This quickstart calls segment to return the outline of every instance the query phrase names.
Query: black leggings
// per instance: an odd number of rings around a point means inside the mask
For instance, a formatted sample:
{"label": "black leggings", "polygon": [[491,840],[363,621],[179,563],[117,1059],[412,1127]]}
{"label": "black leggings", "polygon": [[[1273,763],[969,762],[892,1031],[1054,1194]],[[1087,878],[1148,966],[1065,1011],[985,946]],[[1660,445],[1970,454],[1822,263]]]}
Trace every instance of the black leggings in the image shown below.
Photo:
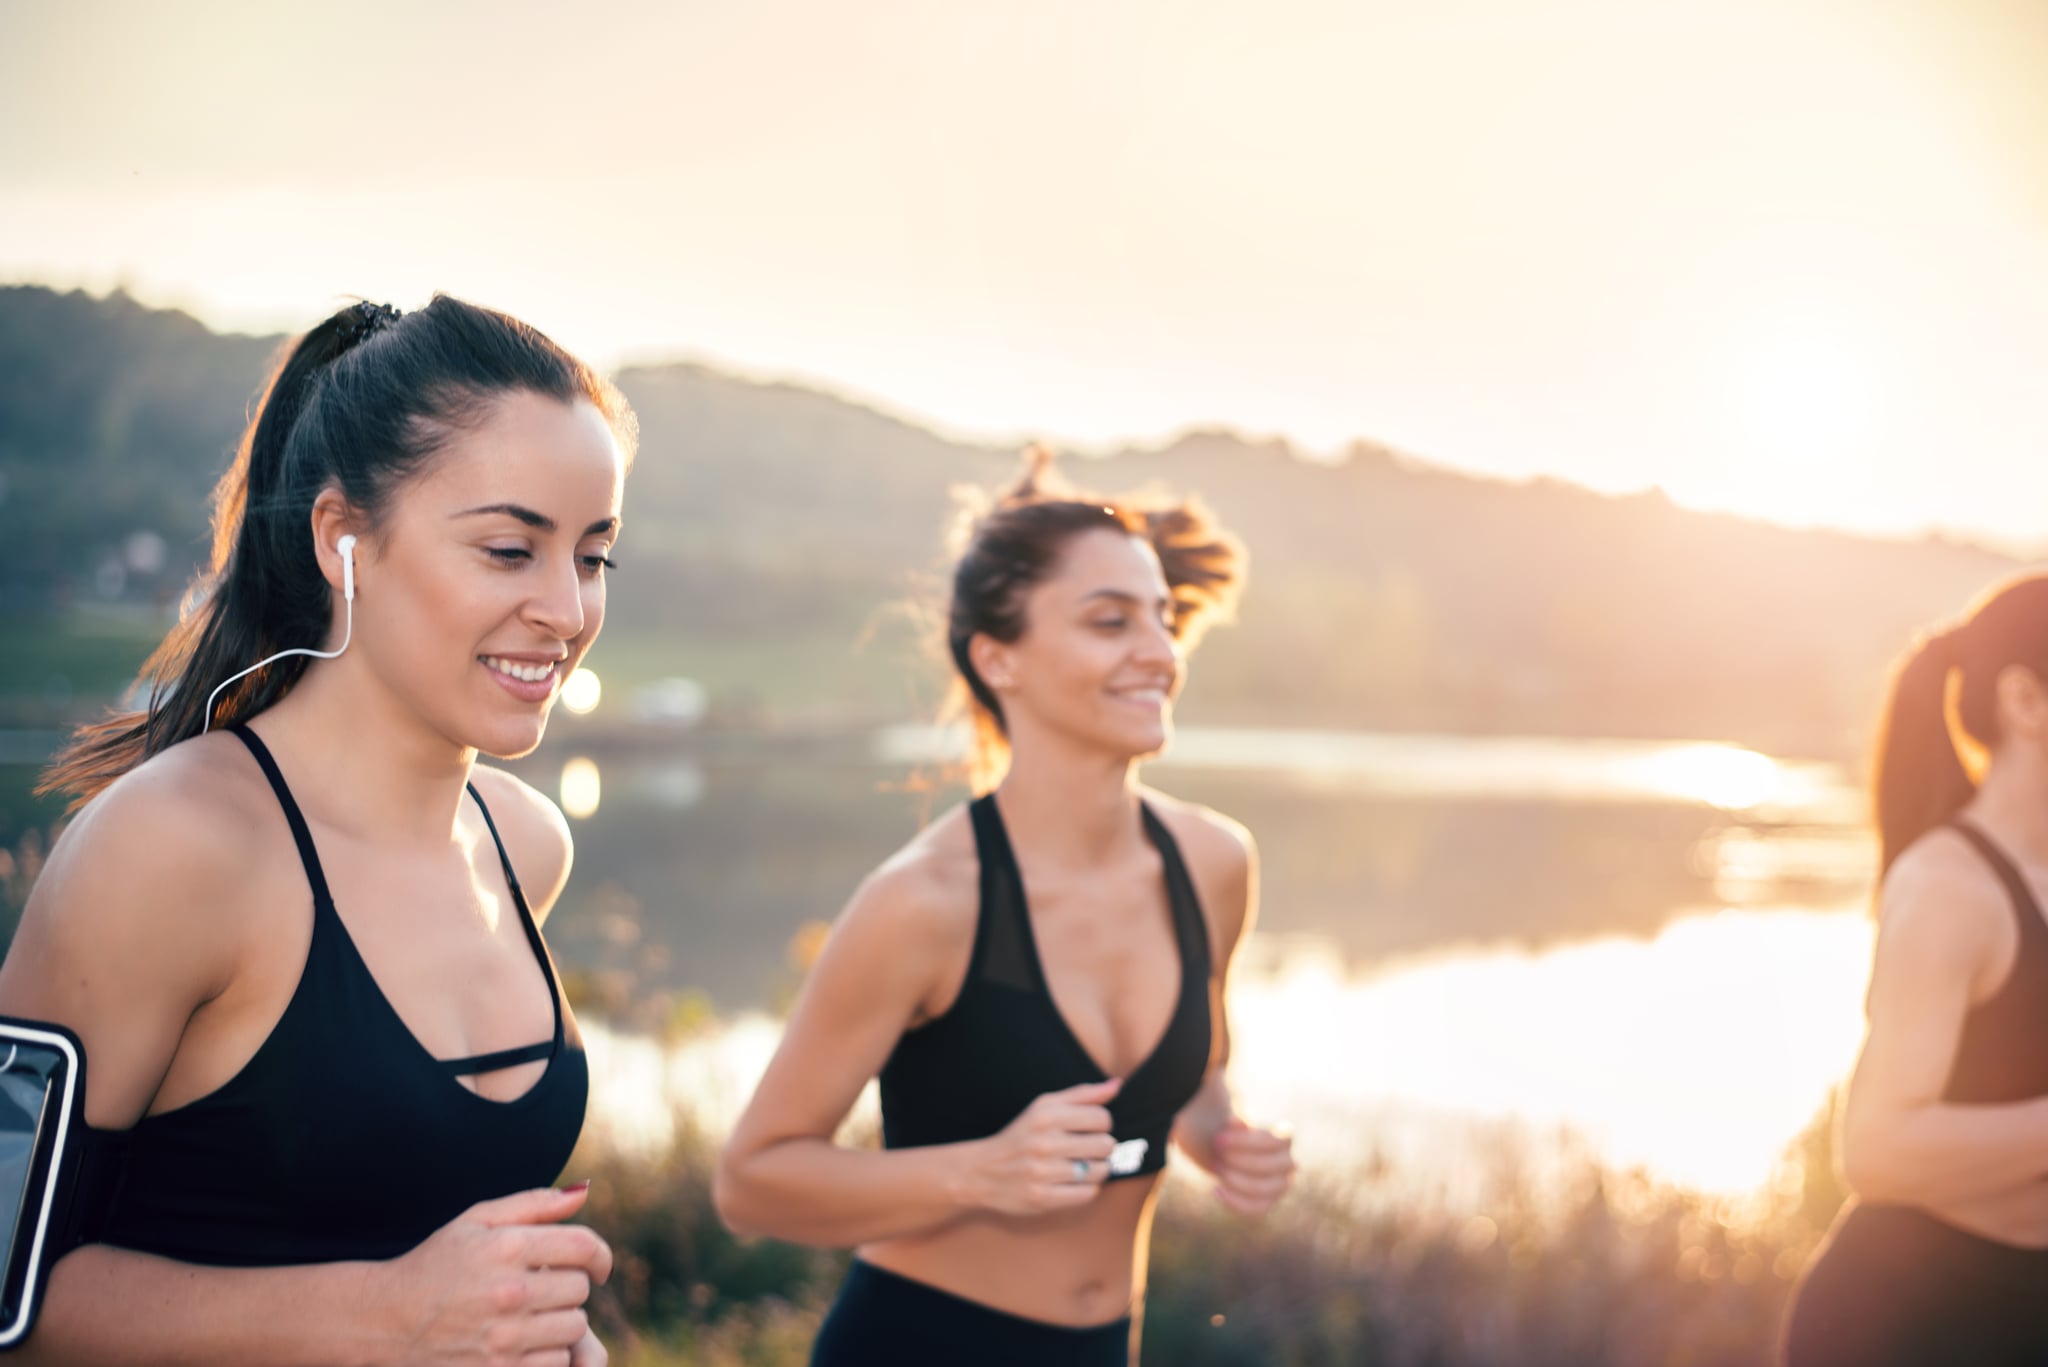
{"label": "black leggings", "polygon": [[1912,1208],[1855,1204],[1842,1215],[1795,1293],[1785,1328],[1784,1360],[1788,1367],[1909,1367],[1951,1363],[1987,1367],[2048,1362],[2048,1252],[2021,1249],[1976,1237]]}
{"label": "black leggings", "polygon": [[856,1259],[817,1337],[810,1363],[817,1367],[1129,1367],[1130,1319],[1078,1329],[1011,1315]]}

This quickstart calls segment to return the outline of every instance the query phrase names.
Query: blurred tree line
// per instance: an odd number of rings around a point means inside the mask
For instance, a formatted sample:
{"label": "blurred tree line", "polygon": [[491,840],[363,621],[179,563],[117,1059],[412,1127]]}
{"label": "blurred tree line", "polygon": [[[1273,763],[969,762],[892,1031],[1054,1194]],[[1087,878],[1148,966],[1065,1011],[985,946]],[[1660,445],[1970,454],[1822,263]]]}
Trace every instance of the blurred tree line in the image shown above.
{"label": "blurred tree line", "polygon": [[[1923,622],[1956,611],[1981,585],[2018,567],[2009,556],[1943,538],[1902,541],[1805,531],[1678,509],[1657,492],[1610,498],[1552,480],[1512,483],[1468,477],[1362,441],[1336,463],[1307,460],[1282,443],[1194,429],[1161,446],[1067,463],[1071,478],[1109,493],[1147,485],[1198,492],[1250,546],[1253,574],[1241,621],[1206,644],[1183,714],[1204,723],[1723,738],[1786,753],[1846,756],[1858,751],[1888,659]],[[619,376],[644,429],[599,668],[631,678],[693,673],[713,684],[714,713],[734,721],[861,725],[929,712],[941,677],[906,605],[937,605],[953,485],[1002,485],[1020,470],[1014,451],[962,444],[831,394],[681,364],[631,368]],[[0,622],[75,615],[97,604],[170,605],[205,551],[208,489],[227,459],[280,339],[215,334],[184,313],[147,308],[119,293],[103,299],[27,286],[0,288]]]}

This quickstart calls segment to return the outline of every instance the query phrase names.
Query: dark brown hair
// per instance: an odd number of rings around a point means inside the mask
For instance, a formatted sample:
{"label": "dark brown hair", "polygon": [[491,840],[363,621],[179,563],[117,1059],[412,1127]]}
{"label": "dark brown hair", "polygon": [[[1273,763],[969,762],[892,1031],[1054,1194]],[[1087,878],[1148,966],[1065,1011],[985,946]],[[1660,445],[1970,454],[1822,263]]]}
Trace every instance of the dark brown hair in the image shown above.
{"label": "dark brown hair", "polygon": [[977,633],[1008,643],[1023,636],[1025,595],[1054,571],[1069,540],[1083,532],[1109,530],[1147,539],[1159,557],[1173,603],[1173,634],[1191,650],[1208,626],[1231,615],[1245,579],[1246,556],[1238,540],[1218,526],[1200,500],[1136,496],[1105,498],[1075,490],[1057,475],[1051,450],[1035,444],[1024,453],[1030,467],[1019,483],[964,523],[946,618],[947,647],[959,681],[950,711],[966,711],[973,729],[969,766],[972,788],[986,792],[1008,764],[1007,731],[1000,700],[975,670],[967,647]]}
{"label": "dark brown hair", "polygon": [[2024,667],[2048,685],[2048,575],[2034,574],[2014,578],[1985,593],[1959,622],[1923,634],[1895,663],[1873,758],[1873,808],[1880,841],[1880,876],[1920,836],[1951,818],[1974,794],[1977,780],[1958,745],[1959,738],[1987,756],[2001,744],[1996,689],[1998,676],[2009,666]]}
{"label": "dark brown hair", "polygon": [[[507,315],[438,295],[425,308],[403,316],[387,307],[359,303],[342,309],[284,348],[232,462],[215,490],[212,561],[188,592],[180,620],[146,661],[138,681],[146,705],[80,728],[41,777],[37,793],[68,792],[79,806],[137,764],[206,728],[206,699],[217,682],[282,649],[320,646],[330,629],[332,591],[317,563],[311,530],[312,504],[332,486],[374,527],[402,483],[422,471],[451,436],[486,420],[496,397],[521,390],[567,402],[590,401],[606,417],[630,461],[637,431],[630,407],[610,383],[535,329]],[[224,689],[213,715],[216,723],[247,719],[278,701],[304,673],[306,656],[288,656]]]}

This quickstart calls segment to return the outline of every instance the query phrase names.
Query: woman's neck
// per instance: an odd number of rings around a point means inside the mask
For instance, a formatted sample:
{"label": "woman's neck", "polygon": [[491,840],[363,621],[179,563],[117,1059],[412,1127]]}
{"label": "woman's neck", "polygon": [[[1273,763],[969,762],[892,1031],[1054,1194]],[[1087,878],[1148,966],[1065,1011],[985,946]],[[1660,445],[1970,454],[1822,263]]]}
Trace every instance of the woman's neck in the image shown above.
{"label": "woman's neck", "polygon": [[1994,755],[1983,781],[1966,811],[2023,861],[2048,868],[2048,759],[2030,748],[2005,747]]}
{"label": "woman's neck", "polygon": [[338,667],[338,663],[313,665],[282,701],[257,716],[254,726],[278,749],[301,805],[318,812],[321,822],[367,838],[425,845],[447,840],[453,832],[476,752],[451,743],[364,674]]}
{"label": "woman's neck", "polygon": [[1015,843],[1028,846],[1041,857],[1072,868],[1108,863],[1142,836],[1136,817],[1138,802],[1137,762],[1036,739],[1012,751],[1010,767],[997,790],[1005,825]]}

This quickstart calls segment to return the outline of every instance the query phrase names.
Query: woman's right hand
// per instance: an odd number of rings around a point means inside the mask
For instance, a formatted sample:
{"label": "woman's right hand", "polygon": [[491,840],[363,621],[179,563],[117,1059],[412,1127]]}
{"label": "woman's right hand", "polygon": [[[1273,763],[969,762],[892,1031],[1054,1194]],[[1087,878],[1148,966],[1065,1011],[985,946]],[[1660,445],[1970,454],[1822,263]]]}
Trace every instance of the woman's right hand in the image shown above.
{"label": "woman's right hand", "polygon": [[577,1213],[587,1198],[587,1184],[573,1188],[531,1190],[474,1205],[405,1255],[375,1266],[373,1293],[400,1345],[397,1361],[409,1367],[434,1367],[458,1363],[476,1367],[581,1367],[592,1360],[585,1303],[592,1286],[608,1279],[613,1257],[605,1241],[586,1227],[558,1223]]}
{"label": "woman's right hand", "polygon": [[[1108,1104],[1121,1088],[1120,1078],[1039,1095],[1003,1130],[983,1142],[975,1170],[978,1205],[1008,1215],[1032,1215],[1081,1206],[1095,1198],[1108,1175],[1108,1160],[1114,1147]],[[1086,1164],[1085,1177],[1077,1166],[1077,1159]]]}

